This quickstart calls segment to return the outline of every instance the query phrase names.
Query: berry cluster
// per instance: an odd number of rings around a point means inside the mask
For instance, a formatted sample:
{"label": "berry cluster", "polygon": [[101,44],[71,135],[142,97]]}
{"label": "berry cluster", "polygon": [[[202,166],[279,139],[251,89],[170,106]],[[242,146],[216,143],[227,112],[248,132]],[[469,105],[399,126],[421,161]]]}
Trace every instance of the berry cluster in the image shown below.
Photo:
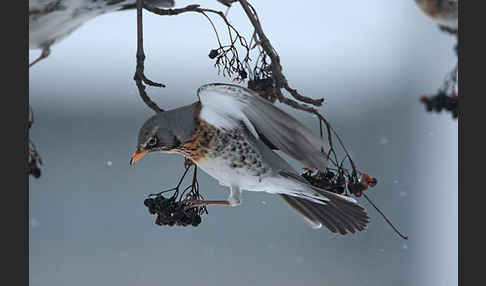
{"label": "berry cluster", "polygon": [[449,97],[445,92],[439,91],[438,94],[432,96],[426,97],[428,96],[421,96],[420,100],[425,106],[426,110],[429,112],[434,111],[440,113],[443,109],[452,113],[453,118],[458,118],[458,97],[454,93]]}
{"label": "berry cluster", "polygon": [[35,177],[35,178],[39,178],[41,175],[41,171],[39,167],[38,168],[38,163],[40,163],[40,160],[36,159],[34,156],[30,156],[28,163],[29,169],[29,174]]}
{"label": "berry cluster", "polygon": [[210,55],[208,55],[210,59],[212,59],[216,58],[219,54],[219,53],[217,49],[212,49],[209,54]]}
{"label": "berry cluster", "polygon": [[197,227],[201,222],[201,218],[200,213],[198,208],[188,208],[188,204],[184,204],[182,201],[177,201],[175,196],[167,198],[161,195],[157,195],[155,198],[149,198],[145,199],[144,204],[149,210],[150,214],[158,214],[155,223],[160,226],[168,225],[169,226],[186,226],[191,225]]}
{"label": "berry cluster", "polygon": [[[427,112],[431,112],[434,111],[438,113],[444,110],[451,113],[453,118],[456,119],[458,118],[458,102],[459,98],[457,93],[458,91],[458,63],[446,76],[443,83],[438,92],[432,95],[428,96],[421,96],[420,101],[425,107]],[[442,31],[457,35],[457,31],[446,27],[441,26]],[[457,42],[454,48],[456,54],[458,57],[459,50],[459,46]]]}
{"label": "berry cluster", "polygon": [[346,180],[342,172],[337,174],[327,168],[324,172],[318,171],[314,174],[309,170],[300,175],[304,178],[312,185],[316,187],[330,191],[338,194],[342,194],[345,190]]}
{"label": "berry cluster", "polygon": [[[28,174],[31,175],[36,178],[40,178],[41,174],[41,169],[40,171],[39,165],[42,165],[42,161],[39,155],[33,142],[29,139],[28,160],[28,170],[29,168]],[[34,120],[33,111],[31,107],[29,110],[30,113],[30,117],[28,122],[28,126],[29,132],[34,123]]]}
{"label": "berry cluster", "polygon": [[360,197],[367,188],[376,186],[377,182],[377,179],[369,176],[368,174],[364,173],[361,177],[360,181],[355,183],[348,183],[348,191],[357,197]]}
{"label": "berry cluster", "polygon": [[348,180],[348,184],[345,176],[343,172],[338,171],[334,172],[331,170],[327,169],[323,172],[317,171],[314,175],[312,171],[308,170],[300,175],[304,178],[312,185],[319,188],[338,194],[343,194],[346,188],[346,184],[349,192],[357,197],[361,196],[364,190],[365,190],[369,187],[374,187],[377,183],[377,179],[370,177],[367,173],[362,174],[361,178],[358,182],[354,182],[357,180]]}
{"label": "berry cluster", "polygon": [[42,165],[42,161],[37,151],[33,142],[29,140],[28,161],[28,165],[29,173],[27,174],[31,175],[37,179],[40,178],[41,174],[41,169],[40,171],[39,165]]}

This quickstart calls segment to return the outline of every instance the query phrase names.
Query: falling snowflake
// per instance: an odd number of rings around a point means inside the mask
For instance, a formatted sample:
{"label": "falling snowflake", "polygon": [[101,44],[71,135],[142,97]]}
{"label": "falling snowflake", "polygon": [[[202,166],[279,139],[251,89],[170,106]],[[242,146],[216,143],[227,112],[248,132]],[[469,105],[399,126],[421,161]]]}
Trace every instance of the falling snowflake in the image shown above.
{"label": "falling snowflake", "polygon": [[107,161],[107,163],[106,163],[108,167],[111,167],[113,163],[111,162],[113,161]]}
{"label": "falling snowflake", "polygon": [[379,142],[381,145],[384,145],[389,143],[389,139],[388,139],[384,137],[382,137]]}

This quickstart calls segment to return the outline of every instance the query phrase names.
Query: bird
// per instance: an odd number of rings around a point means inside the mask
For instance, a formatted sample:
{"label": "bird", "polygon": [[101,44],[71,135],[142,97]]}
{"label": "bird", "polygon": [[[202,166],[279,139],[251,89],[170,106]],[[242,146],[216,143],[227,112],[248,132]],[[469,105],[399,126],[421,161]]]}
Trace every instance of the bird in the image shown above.
{"label": "bird", "polygon": [[215,201],[194,200],[193,206],[219,205],[236,206],[241,204],[241,190],[272,193],[278,195],[308,224],[315,229],[325,227],[334,233],[345,234],[365,230],[369,220],[367,213],[353,198],[324,190],[311,185],[291,167],[289,163],[273,150],[279,150],[310,168],[325,169],[328,165],[328,160],[322,151],[327,149],[328,144],[296,119],[257,94],[253,90],[234,84],[211,83],[201,86],[197,91],[198,101],[185,106],[155,114],[144,122],[138,133],[136,149],[130,160],[130,165],[134,164],[147,154],[155,152],[175,153],[183,155],[212,177],[219,181],[219,184],[231,188],[227,200]]}
{"label": "bird", "polygon": [[414,0],[420,9],[431,19],[436,23],[437,23],[442,30],[457,34],[458,26],[458,4],[459,0]]}
{"label": "bird", "polygon": [[[29,49],[41,49],[41,55],[29,65],[29,67],[50,55],[50,47],[54,44],[58,43],[74,32],[83,24],[96,17],[106,13],[131,9],[136,9],[136,0],[29,0]],[[174,0],[144,0],[145,3],[156,7],[167,8],[173,7],[175,4]]]}

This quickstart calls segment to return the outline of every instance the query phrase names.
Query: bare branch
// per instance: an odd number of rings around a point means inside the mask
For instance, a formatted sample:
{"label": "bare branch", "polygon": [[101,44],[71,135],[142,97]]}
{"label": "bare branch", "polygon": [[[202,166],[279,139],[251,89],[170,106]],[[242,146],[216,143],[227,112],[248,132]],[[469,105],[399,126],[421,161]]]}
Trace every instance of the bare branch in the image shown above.
{"label": "bare branch", "polygon": [[144,73],[144,64],[145,56],[143,46],[143,27],[142,14],[143,0],[137,0],[137,52],[136,56],[137,60],[136,71],[134,75],[134,79],[136,83],[140,96],[146,105],[157,113],[158,112],[163,112],[164,110],[159,107],[156,103],[152,101],[145,91],[146,86],[142,83],[145,83],[150,86],[165,87],[165,85],[152,81],[147,78]]}
{"label": "bare branch", "polygon": [[[275,87],[279,89],[283,88],[289,92],[291,96],[300,101],[316,106],[321,106],[324,99],[322,98],[318,99],[314,99],[300,95],[296,89],[292,89],[288,84],[286,77],[283,74],[279,56],[264,33],[255,10],[246,0],[239,0],[241,5],[248,17],[250,21],[255,29],[257,35],[258,35],[260,44],[268,56],[270,57],[271,61],[272,78],[274,79],[275,83]],[[286,102],[279,99],[280,101],[285,103]]]}

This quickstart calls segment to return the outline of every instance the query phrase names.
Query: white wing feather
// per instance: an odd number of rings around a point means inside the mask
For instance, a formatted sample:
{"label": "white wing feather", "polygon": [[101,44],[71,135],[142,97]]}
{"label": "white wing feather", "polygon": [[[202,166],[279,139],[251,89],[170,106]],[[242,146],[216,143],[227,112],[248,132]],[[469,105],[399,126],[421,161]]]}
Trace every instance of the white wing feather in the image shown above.
{"label": "white wing feather", "polygon": [[209,89],[207,85],[205,85],[198,89],[198,95],[200,98],[202,106],[200,117],[207,122],[219,128],[228,129],[237,128],[242,121],[256,138],[259,138],[255,128],[243,111],[245,107],[243,102],[236,97],[230,96],[226,93],[222,93],[220,89]]}
{"label": "white wing feather", "polygon": [[327,151],[327,143],[294,118],[288,114],[276,107],[253,91],[237,85],[213,83],[204,85],[198,89],[198,94],[202,107],[200,117],[207,122],[220,128],[228,128],[226,129],[238,128],[243,122],[254,136],[259,139],[259,133],[280,150],[301,162],[307,167],[323,169],[327,166],[327,160],[326,156],[322,154],[321,149]]}

